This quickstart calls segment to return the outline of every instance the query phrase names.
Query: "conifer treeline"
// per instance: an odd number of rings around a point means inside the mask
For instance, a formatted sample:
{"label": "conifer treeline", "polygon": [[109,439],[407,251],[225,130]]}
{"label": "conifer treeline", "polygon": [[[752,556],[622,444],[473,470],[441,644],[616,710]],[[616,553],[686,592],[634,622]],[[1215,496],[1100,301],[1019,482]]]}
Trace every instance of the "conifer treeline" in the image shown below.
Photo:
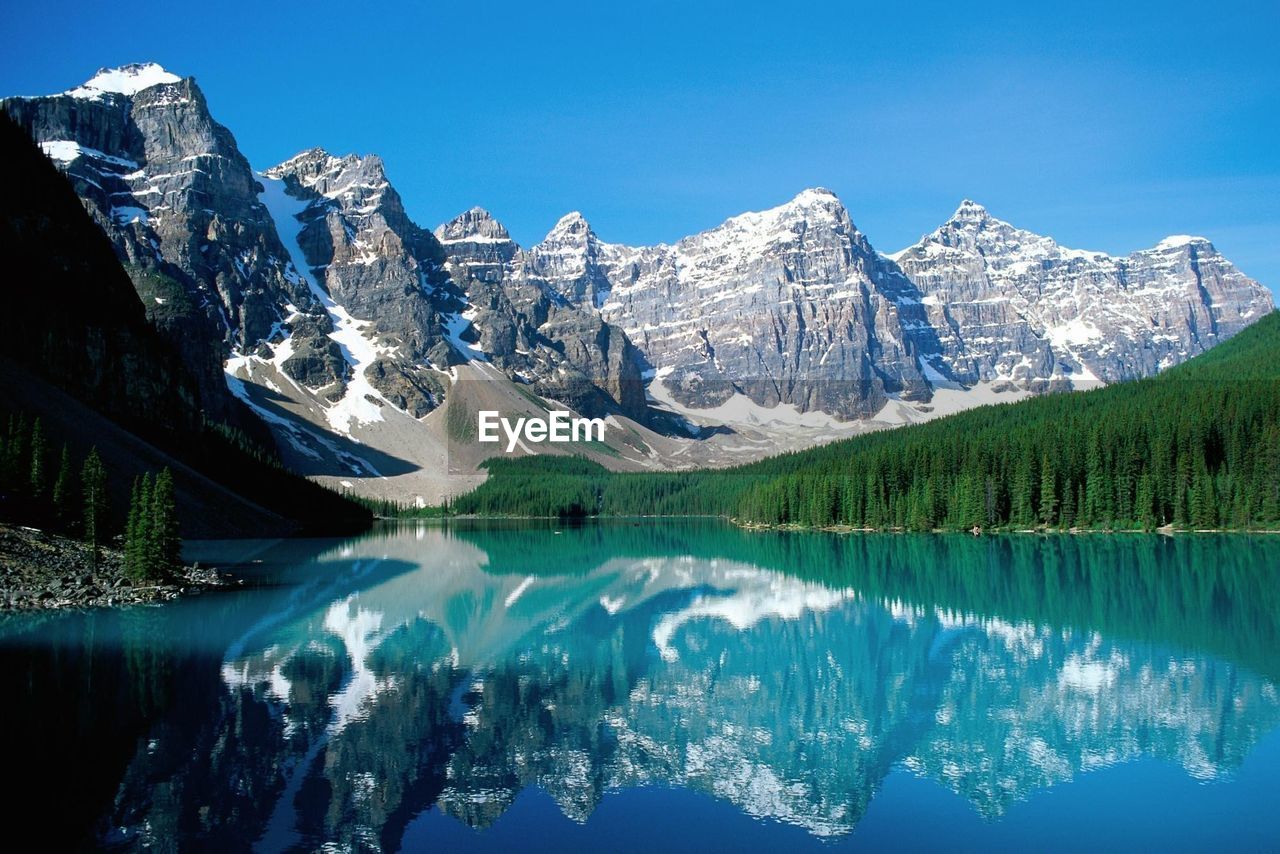
{"label": "conifer treeline", "polygon": [[75,485],[76,474],[68,447],[64,444],[57,455],[53,454],[46,439],[42,422],[39,418],[30,421],[24,413],[11,413],[3,422],[4,428],[0,435],[0,518],[27,524],[68,532],[83,521],[82,508],[78,506]]}
{"label": "conifer treeline", "polygon": [[1180,529],[1274,527],[1280,524],[1280,314],[1274,313],[1214,349],[1156,377],[1084,393],[1060,394],[965,412],[935,422],[867,435],[729,470],[658,474],[611,474],[584,459],[533,458],[492,461],[490,479],[477,490],[454,501],[454,512],[499,515],[722,515],[748,523],[885,529],[1060,528],[1151,530],[1168,524]]}
{"label": "conifer treeline", "polygon": [[[29,422],[24,412],[10,414],[0,438],[0,519],[30,525],[81,538],[90,547],[91,559],[96,566],[102,546],[119,534],[118,521],[114,525],[109,499],[109,473],[96,448],[91,448],[78,469],[79,491],[76,487],[77,474],[69,448],[64,444],[54,463],[39,417]],[[180,564],[181,545],[172,472],[166,467],[154,477],[149,473],[135,479],[124,533],[125,571],[133,580],[154,580],[162,578]]]}

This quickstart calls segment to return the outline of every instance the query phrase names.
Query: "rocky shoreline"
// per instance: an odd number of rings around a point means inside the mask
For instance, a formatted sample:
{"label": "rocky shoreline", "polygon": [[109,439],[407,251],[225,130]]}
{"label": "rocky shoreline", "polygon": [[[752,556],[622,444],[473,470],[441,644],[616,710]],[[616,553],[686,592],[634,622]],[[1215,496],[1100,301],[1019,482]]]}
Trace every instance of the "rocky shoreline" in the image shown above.
{"label": "rocky shoreline", "polygon": [[123,574],[123,554],[115,547],[103,547],[96,569],[92,564],[89,547],[83,542],[29,527],[0,524],[0,611],[16,611],[117,606],[165,602],[183,596],[236,583],[215,569],[195,565],[183,568],[166,581],[135,584]]}

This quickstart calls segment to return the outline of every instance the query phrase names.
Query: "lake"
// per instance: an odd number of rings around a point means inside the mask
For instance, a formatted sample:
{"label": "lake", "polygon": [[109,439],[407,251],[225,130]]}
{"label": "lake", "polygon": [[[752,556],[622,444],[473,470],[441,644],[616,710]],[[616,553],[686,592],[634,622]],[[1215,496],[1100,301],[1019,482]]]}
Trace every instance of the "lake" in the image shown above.
{"label": "lake", "polygon": [[0,620],[0,656],[8,681],[2,737],[11,786],[4,812],[58,844],[82,841],[125,849],[318,850],[880,850],[1278,849],[1280,837],[1280,536],[984,536],[747,532],[710,520],[618,521],[564,528],[532,523],[401,524],[346,540],[190,543],[188,556],[229,568],[245,585],[160,606],[94,612],[9,615]]}

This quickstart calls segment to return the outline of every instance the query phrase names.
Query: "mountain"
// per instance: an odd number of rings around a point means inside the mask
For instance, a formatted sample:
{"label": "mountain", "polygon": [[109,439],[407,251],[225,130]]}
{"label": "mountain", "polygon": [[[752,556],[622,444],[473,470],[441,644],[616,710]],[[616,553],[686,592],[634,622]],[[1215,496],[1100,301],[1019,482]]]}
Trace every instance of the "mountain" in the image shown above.
{"label": "mountain", "polygon": [[254,172],[228,129],[216,122],[197,84],[151,63],[102,70],[83,85],[56,95],[4,99],[3,108],[71,180],[80,201],[108,238],[153,324],[193,379],[202,410],[212,418],[246,425],[241,402],[269,427],[288,467],[321,481],[372,496],[433,503],[472,485],[491,449],[474,442],[476,410],[531,414],[557,408],[614,420],[604,448],[587,449],[588,456],[618,470],[729,465],[990,403],[1148,376],[1218,344],[1272,309],[1271,295],[1200,238],[1175,238],[1122,258],[1071,249],[998,220],[972,201],[916,245],[889,256],[876,250],[835,194],[810,188],[779,207],[732,217],[717,227],[667,244],[637,247],[603,241],[579,211],[565,215],[537,245],[521,248],[492,213],[475,207],[431,231],[413,222],[378,156],[336,155],[315,147],[262,172]]}
{"label": "mountain", "polygon": [[[1170,237],[1154,248],[1122,258],[1070,249],[996,219],[979,205],[966,200],[947,223],[902,252],[880,256],[852,223],[842,203],[828,190],[810,189],[780,207],[732,218],[716,228],[664,246],[630,247],[602,242],[579,213],[566,216],[530,254],[534,269],[568,300],[593,307],[628,333],[675,402],[698,409],[717,405],[740,393],[762,407],[791,404],[801,412],[820,410],[848,419],[913,420],[936,409],[935,392],[989,387],[996,394],[1064,390],[1152,375],[1229,337],[1273,308],[1270,291],[1242,274],[1203,238]],[[944,410],[1000,398],[970,394],[968,401],[947,401]]]}
{"label": "mountain", "polygon": [[155,334],[130,280],[118,262],[110,241],[85,213],[76,192],[18,125],[0,112],[0,151],[13,172],[0,201],[0,254],[7,262],[3,288],[6,310],[14,321],[0,338],[0,355],[66,390],[82,400],[125,423],[169,424],[178,429],[198,427],[197,391],[190,377],[183,371],[170,345]]}
{"label": "mountain", "polygon": [[1216,345],[1273,309],[1270,291],[1242,274],[1203,237],[1169,236],[1155,247],[1122,257],[1062,247],[1052,239],[1022,230],[995,218],[982,206],[966,199],[948,221],[915,244],[891,256],[921,290],[928,317],[941,345],[940,368],[960,383],[1005,382],[1033,390],[1127,380],[1151,375]]}
{"label": "mountain", "polygon": [[639,365],[639,355],[623,331],[589,308],[581,308],[561,297],[537,271],[528,255],[513,242],[504,226],[482,208],[474,208],[435,229],[436,236],[444,245],[454,277],[465,291],[474,311],[469,317],[478,334],[477,347],[491,360],[512,376],[527,381],[539,395],[569,403],[575,409],[590,415],[604,415],[611,407],[639,422],[646,420],[646,405]]}
{"label": "mountain", "polygon": [[257,180],[230,132],[212,118],[202,92],[191,78],[180,78],[151,63],[103,70],[81,86],[54,96],[4,99],[4,109],[68,175],[91,216],[110,237],[153,322],[180,352],[199,386],[205,407],[222,414],[229,403],[221,367],[232,347],[250,347],[269,335],[284,303],[313,307],[310,293],[287,275],[287,256],[258,197]]}
{"label": "mountain", "polygon": [[873,417],[894,396],[926,400],[931,392],[919,360],[934,350],[931,331],[920,323],[915,285],[875,252],[835,195],[824,189],[807,190],[781,207],[734,217],[710,231],[687,237],[670,246],[631,247],[602,243],[581,216],[564,217],[543,242],[530,251],[532,269],[569,301],[596,307],[602,317],[624,329],[644,355],[655,375],[677,403],[694,408],[718,407],[740,393],[762,407],[791,404],[803,412],[819,410],[847,418]]}
{"label": "mountain", "polygon": [[[368,524],[369,513],[344,499],[287,472],[243,436],[205,424],[211,416],[172,342],[150,323],[133,282],[119,263],[113,243],[89,214],[66,177],[7,115],[0,114],[0,159],[14,171],[0,200],[0,252],[8,269],[0,290],[13,322],[0,340],[0,411],[40,419],[50,449],[66,445],[77,462],[96,447],[108,471],[112,528],[123,522],[133,477],[167,467],[173,470],[184,536],[277,536],[301,529],[352,530]],[[0,493],[0,515],[23,517],[31,502],[29,496]]]}
{"label": "mountain", "polygon": [[[197,385],[204,410],[217,420],[234,420],[242,401],[270,427],[289,467],[347,489],[352,479],[405,477],[412,484],[394,492],[399,499],[447,494],[449,431],[427,421],[453,391],[474,377],[496,387],[480,393],[507,409],[527,405],[525,386],[590,415],[628,414],[643,422],[647,410],[634,351],[624,335],[591,312],[579,311],[540,285],[478,285],[456,263],[447,268],[445,251],[434,235],[410,221],[377,156],[336,156],[314,148],[259,174],[252,171],[229,131],[214,120],[196,83],[151,63],[102,70],[85,84],[58,95],[4,99],[4,109],[70,178],[85,208],[106,233],[145,307],[147,317],[178,352]],[[490,328],[519,330],[520,340],[485,352],[471,344],[480,337],[471,320],[482,316]]]}

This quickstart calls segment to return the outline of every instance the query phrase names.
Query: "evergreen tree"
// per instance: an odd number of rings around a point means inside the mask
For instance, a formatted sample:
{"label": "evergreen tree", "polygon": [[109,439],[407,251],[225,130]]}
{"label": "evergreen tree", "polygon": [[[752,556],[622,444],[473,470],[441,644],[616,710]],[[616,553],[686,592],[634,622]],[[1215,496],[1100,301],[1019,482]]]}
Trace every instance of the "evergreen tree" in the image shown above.
{"label": "evergreen tree", "polygon": [[1154,510],[1155,498],[1154,481],[1149,473],[1144,472],[1140,477],[1138,482],[1135,499],[1135,512],[1136,520],[1143,531],[1153,531],[1159,524]]}
{"label": "evergreen tree", "polygon": [[100,557],[100,546],[106,533],[105,529],[108,506],[106,472],[95,445],[91,450],[82,468],[81,479],[83,490],[84,506],[83,527],[85,541],[90,544],[92,565],[96,568]]}
{"label": "evergreen tree", "polygon": [[0,488],[15,488],[22,484],[24,463],[27,459],[28,431],[24,413],[12,413],[9,418],[3,458],[0,458]]}
{"label": "evergreen tree", "polygon": [[37,418],[34,422],[32,430],[30,450],[29,479],[30,494],[37,499],[44,496],[46,488],[47,449],[41,420]]}
{"label": "evergreen tree", "polygon": [[59,525],[64,528],[69,525],[74,517],[74,510],[72,504],[72,496],[73,492],[71,454],[65,442],[61,451],[58,470],[52,493],[52,500],[55,517]]}
{"label": "evergreen tree", "polygon": [[172,571],[180,563],[181,544],[179,533],[173,477],[169,468],[165,467],[156,477],[151,497],[150,536],[153,557],[152,570],[160,576]]}
{"label": "evergreen tree", "polygon": [[1074,495],[1075,491],[1071,482],[1068,480],[1064,483],[1063,494],[1063,500],[1060,515],[1060,528],[1069,529],[1074,526],[1076,522],[1075,505]]}
{"label": "evergreen tree", "polygon": [[1046,453],[1042,458],[1039,515],[1041,523],[1047,526],[1053,526],[1057,520],[1057,486],[1054,471],[1049,457]]}
{"label": "evergreen tree", "polygon": [[129,507],[126,523],[124,546],[124,568],[127,576],[135,580],[142,578],[145,574],[143,562],[143,541],[139,534],[143,513],[143,506],[141,500],[141,478],[135,477],[132,484]]}

